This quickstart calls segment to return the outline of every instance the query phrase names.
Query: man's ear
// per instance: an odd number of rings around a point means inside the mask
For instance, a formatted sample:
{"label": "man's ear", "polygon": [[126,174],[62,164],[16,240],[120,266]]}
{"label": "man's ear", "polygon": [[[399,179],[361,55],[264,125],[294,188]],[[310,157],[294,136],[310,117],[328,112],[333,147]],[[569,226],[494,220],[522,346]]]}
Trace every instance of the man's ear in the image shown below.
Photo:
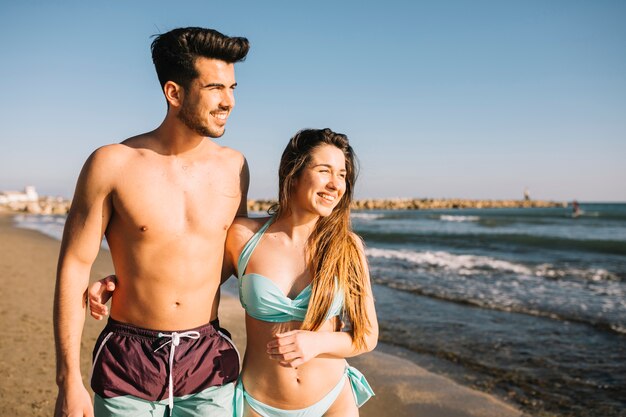
{"label": "man's ear", "polygon": [[183,87],[176,83],[172,81],[167,81],[164,86],[163,89],[165,97],[171,107],[180,107],[184,99],[184,91]]}

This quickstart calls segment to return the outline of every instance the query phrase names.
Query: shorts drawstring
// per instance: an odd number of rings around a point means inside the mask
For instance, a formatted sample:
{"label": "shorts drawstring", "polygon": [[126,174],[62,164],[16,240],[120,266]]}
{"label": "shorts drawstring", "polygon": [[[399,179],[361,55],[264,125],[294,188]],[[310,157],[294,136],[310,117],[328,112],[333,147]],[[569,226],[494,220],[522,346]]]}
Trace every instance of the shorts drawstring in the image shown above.
{"label": "shorts drawstring", "polygon": [[159,333],[157,337],[166,337],[171,338],[153,351],[156,352],[166,345],[171,343],[171,347],[169,357],[169,396],[168,400],[170,416],[172,415],[173,405],[173,366],[175,349],[180,343],[180,339],[182,338],[199,339],[200,335],[199,331],[186,331],[188,332],[177,333],[179,332],[165,333]]}

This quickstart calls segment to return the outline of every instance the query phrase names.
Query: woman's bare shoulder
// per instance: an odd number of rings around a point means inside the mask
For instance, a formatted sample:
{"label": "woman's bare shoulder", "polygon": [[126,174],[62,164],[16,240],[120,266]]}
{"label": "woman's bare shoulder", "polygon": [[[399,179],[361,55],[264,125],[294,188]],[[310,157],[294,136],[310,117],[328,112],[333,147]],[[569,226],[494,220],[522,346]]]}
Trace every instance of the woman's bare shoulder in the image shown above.
{"label": "woman's bare shoulder", "polygon": [[247,242],[269,219],[269,217],[257,217],[253,218],[245,217],[236,217],[228,231],[228,239],[231,240]]}

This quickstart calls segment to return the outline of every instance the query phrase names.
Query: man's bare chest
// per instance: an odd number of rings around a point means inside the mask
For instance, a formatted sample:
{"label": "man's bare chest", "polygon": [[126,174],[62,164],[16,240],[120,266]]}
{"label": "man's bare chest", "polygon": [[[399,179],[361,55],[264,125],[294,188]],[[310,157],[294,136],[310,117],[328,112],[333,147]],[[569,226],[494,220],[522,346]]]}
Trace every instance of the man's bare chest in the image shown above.
{"label": "man's bare chest", "polygon": [[122,180],[116,186],[112,196],[113,213],[125,228],[142,232],[158,232],[174,237],[178,235],[211,233],[226,230],[230,225],[238,209],[241,199],[240,181],[237,173],[224,169],[201,169],[194,167],[187,172],[183,169],[176,169],[147,166],[138,166],[121,175]]}

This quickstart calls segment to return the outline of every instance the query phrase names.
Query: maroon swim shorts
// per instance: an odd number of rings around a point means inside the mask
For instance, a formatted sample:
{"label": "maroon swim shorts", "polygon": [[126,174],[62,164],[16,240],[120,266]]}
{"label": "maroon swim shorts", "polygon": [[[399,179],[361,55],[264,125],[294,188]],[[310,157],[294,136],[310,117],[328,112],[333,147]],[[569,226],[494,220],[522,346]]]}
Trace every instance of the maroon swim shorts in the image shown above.
{"label": "maroon swim shorts", "polygon": [[[239,374],[239,355],[227,332],[220,328],[217,320],[197,328],[173,332],[169,331],[165,332],[143,329],[110,319],[100,335],[94,348],[91,387],[96,394],[104,399],[130,395],[148,401],[159,401],[170,397],[169,391],[173,390],[173,398],[198,393],[210,387],[221,386],[236,380]],[[173,357],[169,356],[174,348]],[[172,378],[170,382],[170,368]]]}

